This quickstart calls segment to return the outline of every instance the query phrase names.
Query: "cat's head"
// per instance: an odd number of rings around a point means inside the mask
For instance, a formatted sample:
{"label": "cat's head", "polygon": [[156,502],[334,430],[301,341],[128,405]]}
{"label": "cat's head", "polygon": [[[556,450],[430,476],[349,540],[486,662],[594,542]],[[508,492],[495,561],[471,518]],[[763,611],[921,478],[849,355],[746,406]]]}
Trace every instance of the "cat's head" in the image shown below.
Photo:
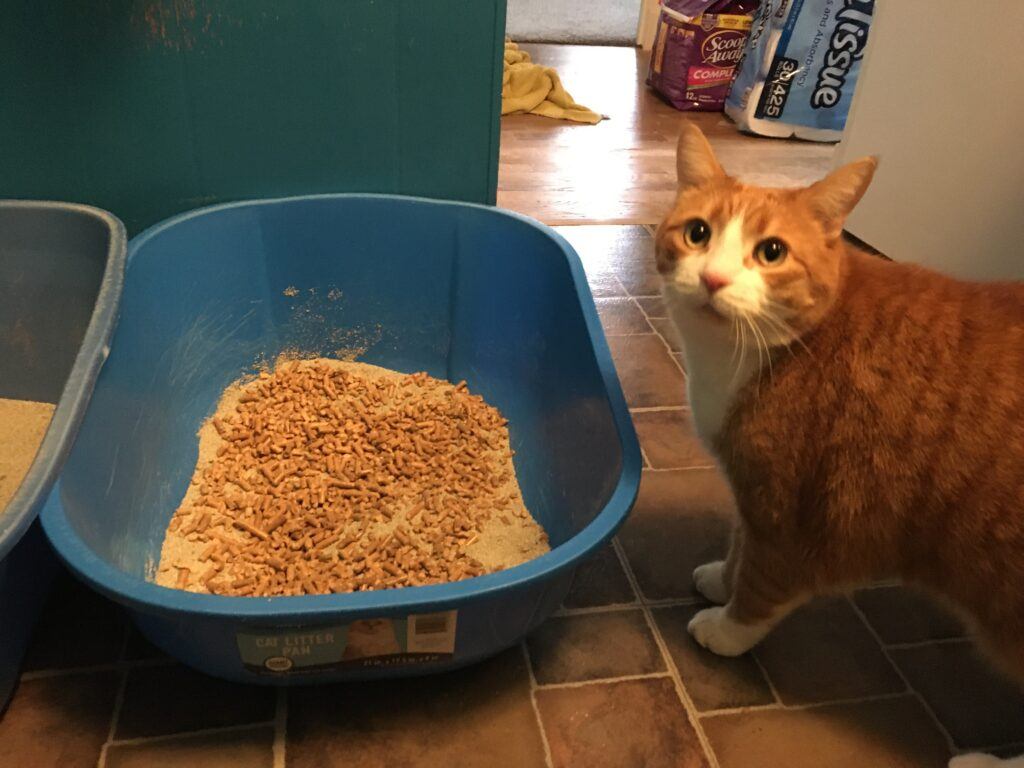
{"label": "cat's head", "polygon": [[833,303],[839,290],[842,223],[868,187],[877,163],[874,158],[862,159],[840,168],[821,181],[803,189],[767,189],[744,185],[724,173],[703,133],[692,122],[685,123],[677,147],[678,196],[674,207],[659,227],[656,242],[657,267],[663,278],[667,299],[689,317],[684,319],[708,328],[719,326],[729,331],[737,324],[753,321],[771,346],[788,344],[821,321]]}

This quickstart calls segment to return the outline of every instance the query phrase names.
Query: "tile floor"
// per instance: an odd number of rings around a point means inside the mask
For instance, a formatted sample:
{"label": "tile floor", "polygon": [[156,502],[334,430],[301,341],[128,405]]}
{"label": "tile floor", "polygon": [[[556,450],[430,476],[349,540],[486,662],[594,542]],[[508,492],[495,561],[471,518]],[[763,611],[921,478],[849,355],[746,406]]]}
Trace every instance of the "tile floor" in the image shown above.
{"label": "tile floor", "polygon": [[278,691],[230,684],[189,671],[154,650],[133,631],[117,608],[69,581],[63,582],[37,632],[18,693],[0,724],[0,766],[68,767],[285,766],[526,768],[543,766],[601,768],[939,768],[954,750],[977,747],[1024,750],[1024,697],[989,672],[955,621],[898,587],[880,586],[846,599],[818,602],[794,614],[751,655],[726,661],[698,649],[686,633],[686,623],[701,604],[689,581],[693,566],[722,554],[733,510],[727,489],[687,426],[683,371],[669,337],[651,266],[651,236],[645,227],[592,227],[562,229],[585,262],[643,446],[646,467],[636,509],[615,542],[582,567],[563,609],[520,646],[467,670],[423,679]]}

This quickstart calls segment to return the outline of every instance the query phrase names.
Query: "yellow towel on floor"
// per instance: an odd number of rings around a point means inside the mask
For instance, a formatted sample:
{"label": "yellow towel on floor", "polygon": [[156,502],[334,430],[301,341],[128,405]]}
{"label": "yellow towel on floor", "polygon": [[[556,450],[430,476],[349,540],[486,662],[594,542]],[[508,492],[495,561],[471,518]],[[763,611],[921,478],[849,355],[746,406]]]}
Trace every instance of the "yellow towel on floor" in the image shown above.
{"label": "yellow towel on floor", "polygon": [[528,54],[511,41],[505,41],[502,93],[502,115],[521,112],[591,124],[595,124],[603,120],[602,116],[576,103],[562,85],[558,74],[551,68],[532,62]]}

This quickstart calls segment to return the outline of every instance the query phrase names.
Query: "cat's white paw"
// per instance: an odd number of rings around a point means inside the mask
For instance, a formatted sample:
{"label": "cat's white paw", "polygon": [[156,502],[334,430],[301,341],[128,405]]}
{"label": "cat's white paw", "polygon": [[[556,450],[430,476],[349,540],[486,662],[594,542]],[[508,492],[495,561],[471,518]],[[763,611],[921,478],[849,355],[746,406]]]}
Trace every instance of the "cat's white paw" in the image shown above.
{"label": "cat's white paw", "polygon": [[698,643],[714,653],[724,656],[738,656],[748,651],[764,637],[768,630],[766,626],[741,624],[730,618],[725,607],[717,606],[699,611],[689,622],[688,630]]}
{"label": "cat's white paw", "polygon": [[725,561],[718,560],[699,566],[693,571],[693,579],[695,587],[703,596],[712,602],[721,605],[728,602],[729,596],[724,576],[725,572]]}
{"label": "cat's white paw", "polygon": [[949,763],[949,768],[1024,768],[1024,756],[1006,760],[990,755],[979,753],[971,753],[952,758]]}

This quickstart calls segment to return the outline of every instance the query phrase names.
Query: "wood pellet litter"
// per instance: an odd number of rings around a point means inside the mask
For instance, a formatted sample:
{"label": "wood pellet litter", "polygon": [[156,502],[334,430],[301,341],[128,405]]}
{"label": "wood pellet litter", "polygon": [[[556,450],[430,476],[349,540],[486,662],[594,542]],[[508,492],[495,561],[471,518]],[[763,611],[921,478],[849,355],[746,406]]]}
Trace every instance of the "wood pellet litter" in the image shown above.
{"label": "wood pellet litter", "polygon": [[421,373],[406,375],[371,365],[320,358],[312,360],[279,360],[272,370],[230,386],[199,433],[199,456],[190,487],[169,524],[155,581],[161,585],[190,591],[239,596],[299,595],[384,589],[454,581],[514,566],[549,551],[547,536],[525,508],[514,471],[505,418],[461,383],[456,386]]}
{"label": "wood pellet litter", "polygon": [[44,438],[55,408],[54,404],[22,400],[0,398],[0,514],[2,514],[21,484],[31,465]]}

